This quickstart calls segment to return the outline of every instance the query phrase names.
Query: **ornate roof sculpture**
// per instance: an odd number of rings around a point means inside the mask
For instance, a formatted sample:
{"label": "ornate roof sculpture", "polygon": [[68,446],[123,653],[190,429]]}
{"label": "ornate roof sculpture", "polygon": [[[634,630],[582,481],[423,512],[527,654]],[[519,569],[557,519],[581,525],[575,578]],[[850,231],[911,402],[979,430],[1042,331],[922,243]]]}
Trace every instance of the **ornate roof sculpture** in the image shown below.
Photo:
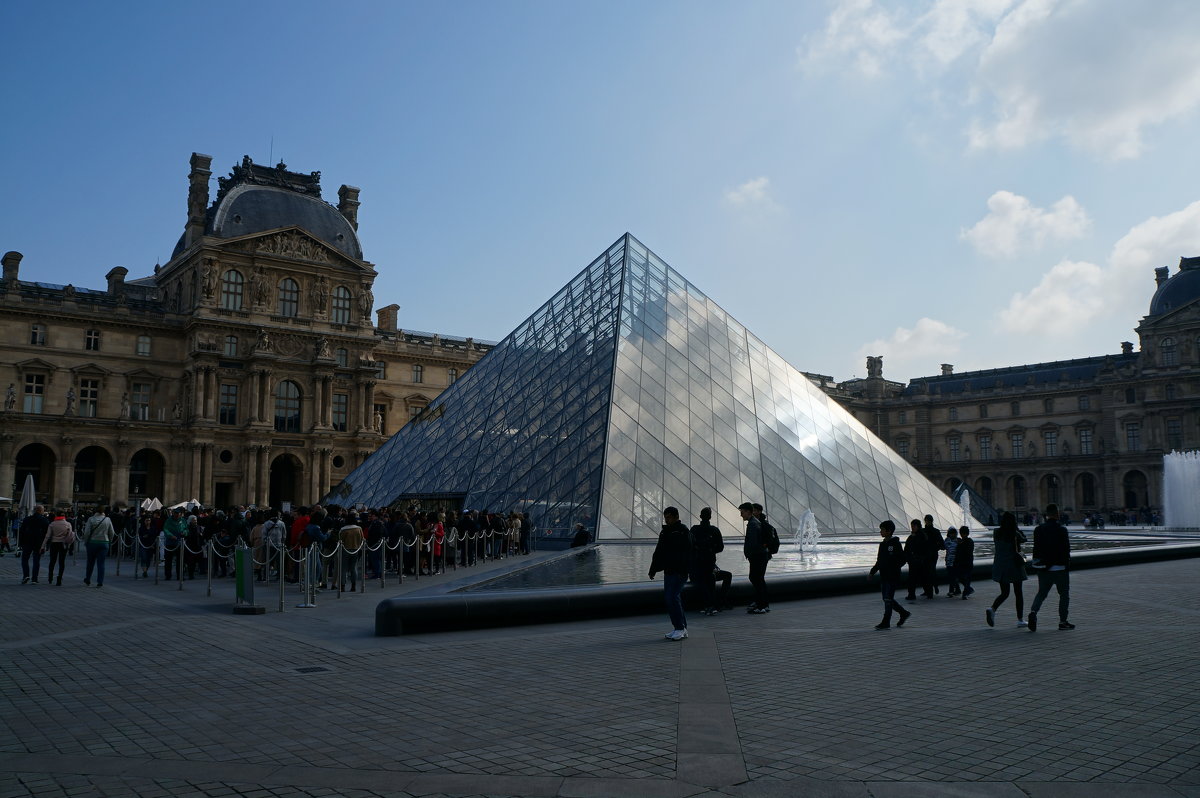
{"label": "ornate roof sculpture", "polygon": [[664,506],[675,505],[692,518],[705,506],[713,507],[716,523],[731,533],[743,529],[735,506],[744,501],[760,501],[780,532],[796,529],[806,510],[813,511],[823,532],[873,532],[882,518],[905,522],[931,512],[940,523],[961,522],[961,509],[808,379],[637,240],[626,234],[520,325],[473,368],[374,453],[326,497],[326,502],[380,506],[435,496],[457,497],[466,508],[529,512],[535,529],[568,530],[578,521],[597,530],[598,539],[655,538]]}

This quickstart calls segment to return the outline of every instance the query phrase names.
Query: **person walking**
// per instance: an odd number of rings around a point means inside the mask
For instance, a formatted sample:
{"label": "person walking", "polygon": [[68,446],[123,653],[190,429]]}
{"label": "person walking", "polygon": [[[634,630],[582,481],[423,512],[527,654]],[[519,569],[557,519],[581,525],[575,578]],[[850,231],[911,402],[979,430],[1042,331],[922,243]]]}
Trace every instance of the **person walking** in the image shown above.
{"label": "person walking", "polygon": [[1046,506],[1046,521],[1034,529],[1033,562],[1037,572],[1039,588],[1032,604],[1028,619],[1028,627],[1031,632],[1037,631],[1037,615],[1051,588],[1056,588],[1059,595],[1059,630],[1071,630],[1076,626],[1068,621],[1069,599],[1069,568],[1071,555],[1068,532],[1060,522],[1059,506],[1052,503]]}
{"label": "person walking", "polygon": [[715,615],[720,611],[716,597],[715,574],[717,553],[723,551],[724,545],[719,528],[711,524],[712,509],[706,506],[700,512],[700,523],[691,528],[693,547],[692,574],[691,578],[701,594],[702,614],[709,616]]}
{"label": "person walking", "polygon": [[747,524],[743,549],[743,553],[749,564],[749,579],[755,591],[755,599],[747,609],[747,614],[764,614],[770,612],[770,600],[765,579],[765,574],[771,555],[763,534],[762,521],[755,515],[753,503],[745,502],[738,507],[742,518]]}
{"label": "person walking", "polygon": [[934,524],[932,515],[926,514],[924,518],[923,529],[928,547],[926,564],[924,588],[927,597],[940,592],[938,587],[937,570],[940,552],[945,550],[945,543],[940,530]]}
{"label": "person walking", "polygon": [[[910,534],[905,541],[904,549],[908,566],[907,594],[906,601],[915,601],[917,587],[925,588],[925,572],[927,564],[929,546],[920,520],[914,519],[910,523]],[[932,590],[928,590],[922,594],[927,598],[932,598]]]}
{"label": "person walking", "polygon": [[990,626],[995,627],[995,613],[1008,597],[1011,588],[1014,595],[1018,627],[1026,627],[1022,589],[1021,583],[1027,579],[1020,547],[1027,539],[1018,528],[1015,515],[1010,512],[1004,512],[1001,517],[999,528],[993,533],[994,545],[994,556],[992,570],[992,580],[1000,584],[1000,593],[985,613],[986,622]]}
{"label": "person walking", "polygon": [[[41,546],[42,551],[49,550],[50,556],[47,577],[48,582],[61,586],[63,573],[65,566],[65,559],[70,547],[74,544],[76,537],[72,526],[63,513],[59,513],[49,524]],[[53,575],[56,562],[58,566],[57,578]]]}
{"label": "person walking", "polygon": [[141,577],[147,577],[147,572],[156,554],[159,533],[154,524],[154,517],[148,513],[140,517],[135,535],[137,550],[136,567],[141,568]]}
{"label": "person walking", "polygon": [[899,604],[895,598],[895,593],[901,582],[901,570],[907,560],[903,546],[898,538],[894,537],[895,525],[889,518],[879,524],[880,533],[882,540],[879,546],[876,561],[870,570],[868,578],[873,578],[876,573],[880,574],[881,595],[884,606],[884,614],[881,622],[874,627],[877,631],[889,629],[893,611],[899,612],[897,627],[903,626],[912,613]]}
{"label": "person walking", "polygon": [[110,544],[115,538],[115,532],[111,520],[107,517],[104,506],[96,507],[95,513],[85,522],[82,533],[87,558],[84,584],[90,587],[94,569],[97,579],[96,588],[102,587],[105,573],[105,563]]}
{"label": "person walking", "polygon": [[182,507],[172,508],[170,517],[165,521],[163,530],[164,568],[164,579],[168,581],[172,580],[172,571],[173,565],[177,577],[182,581],[183,569],[183,543],[188,530],[188,524],[184,517]]}
{"label": "person walking", "polygon": [[668,507],[663,510],[664,522],[653,554],[648,576],[652,580],[658,572],[662,571],[666,607],[673,627],[672,631],[664,635],[666,640],[679,641],[688,638],[687,624],[682,603],[682,590],[687,581],[692,554],[691,531],[681,522],[677,507]]}
{"label": "person walking", "polygon": [[[43,550],[42,546],[45,539],[50,520],[47,516],[42,505],[36,505],[32,514],[21,521],[18,533],[18,542],[21,550],[22,584],[38,583],[41,557]],[[29,566],[32,559],[32,568]]]}
{"label": "person walking", "polygon": [[954,565],[957,580],[962,589],[961,597],[964,601],[975,592],[971,584],[974,567],[974,540],[970,538],[970,528],[964,525],[959,530],[959,538],[955,553],[955,561]]}
{"label": "person walking", "polygon": [[341,564],[340,584],[338,586],[339,592],[344,592],[346,579],[350,580],[350,592],[356,592],[359,578],[360,552],[364,542],[364,533],[353,512],[347,512],[339,531],[338,537],[342,548],[340,552]]}

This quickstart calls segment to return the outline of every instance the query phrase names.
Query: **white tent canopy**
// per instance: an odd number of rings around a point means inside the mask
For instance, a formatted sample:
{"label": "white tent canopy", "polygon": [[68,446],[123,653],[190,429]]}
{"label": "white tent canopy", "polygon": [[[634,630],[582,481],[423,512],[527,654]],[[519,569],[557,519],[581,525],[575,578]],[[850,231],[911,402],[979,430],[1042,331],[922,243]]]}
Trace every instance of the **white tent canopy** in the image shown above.
{"label": "white tent canopy", "polygon": [[200,502],[194,498],[170,506],[169,509],[173,510],[178,508],[188,510],[197,508],[201,506]]}
{"label": "white tent canopy", "polygon": [[158,498],[148,498],[141,501],[140,508],[144,511],[152,511],[160,509],[164,506]]}

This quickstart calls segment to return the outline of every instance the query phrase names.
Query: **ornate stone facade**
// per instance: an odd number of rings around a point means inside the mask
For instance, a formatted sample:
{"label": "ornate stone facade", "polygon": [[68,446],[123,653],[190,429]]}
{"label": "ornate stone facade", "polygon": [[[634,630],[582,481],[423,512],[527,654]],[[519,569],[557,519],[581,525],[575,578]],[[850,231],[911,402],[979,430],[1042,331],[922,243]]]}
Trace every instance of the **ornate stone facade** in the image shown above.
{"label": "ornate stone facade", "polygon": [[1157,288],[1148,313],[1137,326],[1140,352],[1127,341],[1117,354],[956,374],[950,364],[944,364],[939,375],[912,379],[907,385],[883,379],[881,358],[868,358],[868,378],[839,383],[811,374],[820,386],[948,493],[962,480],[995,507],[1024,513],[1056,501],[1076,518],[1094,512],[1135,514],[1144,522],[1160,511],[1164,453],[1200,448],[1200,258],[1182,258],[1175,276],[1166,268],[1156,269]]}
{"label": "ornate stone facade", "polygon": [[21,253],[6,253],[0,292],[0,382],[6,397],[0,416],[0,493],[19,492],[27,474],[33,474],[41,501],[56,504],[102,501],[118,505],[153,496],[171,502],[192,498],[215,505],[307,503],[324,493],[491,348],[488,343],[397,329],[397,304],[379,310],[379,328],[372,324],[374,265],[362,258],[357,236],[358,188],[341,186],[337,208],[321,200],[319,173],[302,174],[245,160],[220,182],[219,197],[209,205],[210,157],[192,154],[185,231],[171,259],[147,277],[127,281],[124,267],[109,271],[106,291],[21,280]]}

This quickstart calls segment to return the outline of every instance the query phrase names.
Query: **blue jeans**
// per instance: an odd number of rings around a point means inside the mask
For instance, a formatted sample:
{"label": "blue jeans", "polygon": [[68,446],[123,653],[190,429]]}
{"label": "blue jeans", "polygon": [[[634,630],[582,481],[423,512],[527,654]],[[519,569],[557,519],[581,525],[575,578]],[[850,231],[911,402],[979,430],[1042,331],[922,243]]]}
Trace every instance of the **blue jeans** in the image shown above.
{"label": "blue jeans", "polygon": [[899,612],[903,620],[909,613],[894,598],[899,582],[898,575],[895,582],[881,576],[881,594],[884,607],[884,613],[882,624],[889,625],[893,611]]}
{"label": "blue jeans", "polygon": [[687,624],[683,609],[681,595],[688,578],[686,574],[664,573],[663,578],[665,600],[668,613],[675,630],[683,630],[687,628]]}
{"label": "blue jeans", "polygon": [[85,581],[90,581],[94,569],[96,570],[98,586],[103,585],[105,569],[105,562],[109,547],[108,543],[104,541],[92,541],[86,543],[86,552],[87,560],[85,576]]}
{"label": "blue jeans", "polygon": [[1059,616],[1061,622],[1067,622],[1069,606],[1069,570],[1056,571],[1042,570],[1037,572],[1039,588],[1031,607],[1031,613],[1037,613],[1040,609],[1043,602],[1047,597],[1052,587],[1056,587],[1059,594]]}

